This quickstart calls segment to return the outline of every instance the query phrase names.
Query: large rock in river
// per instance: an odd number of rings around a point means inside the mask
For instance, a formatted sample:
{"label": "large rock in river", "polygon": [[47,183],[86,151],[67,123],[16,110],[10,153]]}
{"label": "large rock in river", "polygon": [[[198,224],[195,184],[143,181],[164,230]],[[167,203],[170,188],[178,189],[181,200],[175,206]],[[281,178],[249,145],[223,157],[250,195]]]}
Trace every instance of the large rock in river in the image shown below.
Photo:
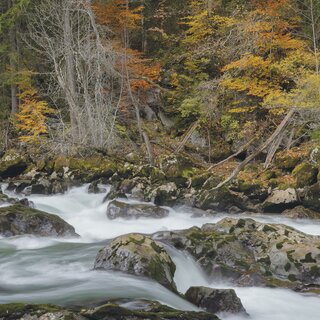
{"label": "large rock in river", "polygon": [[[3,320],[125,320],[178,320],[182,319],[187,320],[220,320],[215,315],[205,312],[185,311],[177,310],[153,301],[123,301],[123,304],[116,301],[110,301],[96,307],[87,308],[86,306],[76,307],[71,310],[53,305],[34,305],[21,303],[9,304],[4,304],[0,305],[0,319]],[[130,308],[131,304],[135,307]]]}
{"label": "large rock in river", "polygon": [[211,277],[221,279],[221,277],[229,279],[235,283],[243,285],[273,285],[287,287],[295,287],[320,286],[320,237],[309,235],[284,225],[266,224],[258,222],[252,219],[240,219],[226,218],[215,224],[207,224],[200,229],[195,227],[188,230],[172,232],[159,232],[153,235],[153,239],[171,244],[178,249],[188,251]]}
{"label": "large rock in river", "polygon": [[75,232],[74,228],[58,216],[51,214],[18,204],[7,207],[0,208],[0,235],[6,237],[29,234],[37,236],[52,237],[71,237],[78,236]]}
{"label": "large rock in river", "polygon": [[246,312],[243,306],[241,301],[238,297],[233,289],[216,289],[204,287],[190,287],[185,294],[186,299],[197,306],[209,312],[216,313],[224,312],[229,313],[241,313],[245,314]]}
{"label": "large rock in river", "polygon": [[105,247],[99,251],[95,260],[94,269],[117,270],[140,276],[145,276],[155,280],[164,286],[176,292],[176,286],[173,279],[176,267],[171,258],[162,245],[149,237],[141,234],[129,234],[118,237],[113,240]]}
{"label": "large rock in river", "polygon": [[136,204],[121,202],[116,200],[112,200],[108,205],[107,210],[107,217],[112,220],[118,218],[132,219],[145,218],[157,218],[155,219],[163,218],[169,215],[169,210],[156,206],[148,204]]}

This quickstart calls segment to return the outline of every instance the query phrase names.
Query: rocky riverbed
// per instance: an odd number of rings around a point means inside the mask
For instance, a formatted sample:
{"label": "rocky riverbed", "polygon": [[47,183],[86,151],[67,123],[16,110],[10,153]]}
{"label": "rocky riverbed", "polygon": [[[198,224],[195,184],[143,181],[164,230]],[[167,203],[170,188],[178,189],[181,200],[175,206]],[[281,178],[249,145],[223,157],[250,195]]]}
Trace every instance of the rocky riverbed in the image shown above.
{"label": "rocky riverbed", "polygon": [[[12,305],[4,305],[12,319],[21,319],[23,315],[35,315],[42,320],[49,316],[53,319],[67,319],[71,315],[76,319],[95,319],[96,315],[120,319],[125,316],[129,319],[157,319],[160,315],[164,319],[215,319],[214,313],[221,319],[243,319],[250,315],[254,320],[289,319],[299,320],[305,317],[312,320],[319,319],[319,280],[318,269],[320,223],[316,220],[296,220],[277,215],[228,214],[205,212],[186,207],[160,207],[166,214],[162,217],[149,215],[151,207],[158,213],[160,209],[152,204],[121,198],[116,199],[126,207],[139,208],[138,213],[146,206],[148,214],[132,217],[132,210],[128,216],[108,217],[109,200],[105,201],[105,196],[112,187],[99,185],[101,193],[90,193],[90,184],[59,195],[29,195],[27,204],[34,206],[37,210],[24,207],[29,211],[60,218],[73,227],[80,238],[68,233],[64,239],[55,235],[9,235],[3,233],[0,241],[1,281],[0,301],[4,304],[19,302],[30,303],[49,303],[64,307],[53,312],[42,307],[22,305],[22,312],[12,312]],[[137,299],[160,302],[177,310],[145,308],[146,303],[138,303]],[[9,198],[18,197],[14,202],[19,201],[27,195],[5,191]],[[125,302],[114,302],[124,298]],[[201,313],[199,307],[208,312]]]}

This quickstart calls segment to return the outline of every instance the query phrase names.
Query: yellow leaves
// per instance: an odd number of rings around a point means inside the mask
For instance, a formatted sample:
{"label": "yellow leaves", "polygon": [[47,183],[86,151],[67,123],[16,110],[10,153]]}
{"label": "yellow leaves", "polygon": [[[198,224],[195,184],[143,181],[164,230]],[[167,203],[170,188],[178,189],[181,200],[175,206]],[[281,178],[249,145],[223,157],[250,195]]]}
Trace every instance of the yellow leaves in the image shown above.
{"label": "yellow leaves", "polygon": [[266,80],[261,80],[257,78],[246,77],[242,77],[240,78],[225,78],[222,82],[221,84],[225,87],[232,90],[240,92],[245,92],[247,95],[262,98],[266,96],[271,92],[279,89],[274,85],[273,84]]}
{"label": "yellow leaves", "polygon": [[264,76],[268,76],[270,72],[270,61],[268,60],[264,60],[262,57],[250,54],[247,54],[243,56],[243,57],[236,61],[230,63],[223,68],[222,71],[225,72],[232,70],[234,70],[250,72],[257,75]]}
{"label": "yellow leaves", "polygon": [[292,107],[304,108],[308,109],[319,108],[320,94],[320,75],[312,73],[306,74],[297,81],[297,87],[289,92],[273,93],[269,94],[264,101],[264,106],[271,108],[277,108],[275,110],[279,110]]}
{"label": "yellow leaves", "polygon": [[236,114],[243,113],[249,113],[255,111],[257,107],[240,107],[236,108],[233,108],[227,111],[232,114],[232,113]]}
{"label": "yellow leaves", "polygon": [[55,110],[49,107],[47,103],[44,101],[39,100],[36,89],[32,87],[29,87],[19,94],[19,98],[22,102],[19,108],[19,111],[16,116],[16,121],[15,125],[17,129],[23,133],[23,134],[19,139],[26,142],[34,143],[38,141],[40,137],[48,132],[48,129],[46,123],[47,119],[47,115],[55,113]]}

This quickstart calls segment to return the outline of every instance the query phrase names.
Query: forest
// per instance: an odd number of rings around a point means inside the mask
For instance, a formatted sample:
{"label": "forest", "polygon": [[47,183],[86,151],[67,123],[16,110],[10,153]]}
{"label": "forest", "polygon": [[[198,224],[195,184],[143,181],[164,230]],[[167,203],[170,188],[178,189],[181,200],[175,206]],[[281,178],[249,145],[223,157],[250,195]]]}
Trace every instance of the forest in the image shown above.
{"label": "forest", "polygon": [[0,0],[0,320],[32,319],[37,320],[163,319],[242,320],[249,316],[254,320],[319,320],[320,290],[320,0]]}

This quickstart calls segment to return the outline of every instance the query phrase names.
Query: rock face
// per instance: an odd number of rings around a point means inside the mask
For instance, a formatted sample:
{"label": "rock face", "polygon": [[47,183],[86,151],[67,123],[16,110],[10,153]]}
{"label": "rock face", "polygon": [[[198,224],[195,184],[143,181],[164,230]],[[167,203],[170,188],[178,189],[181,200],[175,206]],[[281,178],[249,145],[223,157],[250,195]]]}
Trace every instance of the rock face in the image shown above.
{"label": "rock face", "polygon": [[173,279],[175,271],[175,266],[169,255],[161,244],[153,240],[149,237],[139,234],[129,234],[114,239],[105,247],[99,251],[95,260],[94,269],[117,270],[139,276],[145,276],[155,280],[164,286],[176,292],[176,287]]}
{"label": "rock face", "polygon": [[2,158],[1,157],[0,164],[0,177],[4,178],[13,177],[18,175],[24,172],[28,165],[26,159],[17,152],[13,150],[8,150]]}
{"label": "rock face", "polygon": [[290,218],[297,219],[320,219],[320,213],[304,207],[302,206],[298,206],[292,209],[288,209],[283,212],[282,211],[282,215],[286,216]]}
{"label": "rock face", "polygon": [[[20,303],[18,304],[6,304],[0,305],[0,320],[104,320],[125,320],[178,320],[182,319],[187,320],[219,320],[219,318],[209,313],[203,312],[182,311],[173,309],[153,301],[143,301],[135,302],[128,301],[130,304],[139,303],[139,308],[133,309],[129,309],[122,306],[116,302],[112,301],[91,309],[81,308],[81,311],[71,311],[57,306],[49,305],[33,305]],[[124,305],[128,306],[124,300]]]}
{"label": "rock face", "polygon": [[169,210],[156,206],[145,204],[134,204],[126,203],[114,200],[109,203],[107,210],[107,217],[112,220],[119,218],[131,219],[146,218],[163,218],[169,215]]}
{"label": "rock face", "polygon": [[274,189],[271,195],[267,198],[263,204],[263,208],[265,212],[276,212],[280,213],[287,209],[289,209],[295,207],[298,203],[298,196],[296,190],[292,188],[289,188],[285,190]]}
{"label": "rock face", "polygon": [[320,237],[305,234],[285,225],[273,225],[260,223],[250,219],[238,219],[226,218],[215,224],[207,224],[200,229],[195,227],[188,230],[175,232],[159,232],[154,234],[153,238],[170,244],[179,249],[187,250],[198,262],[210,276],[220,278],[221,276],[241,285],[265,285],[272,284],[276,281],[285,287],[304,286],[312,285],[319,286],[320,282]]}
{"label": "rock face", "polygon": [[226,312],[227,313],[246,313],[241,301],[238,297],[233,289],[215,289],[204,287],[190,287],[185,295],[186,299],[197,306],[209,312],[216,313]]}
{"label": "rock face", "polygon": [[8,207],[0,208],[0,235],[7,237],[28,234],[47,237],[71,237],[78,236],[75,232],[74,228],[59,217],[55,215],[46,213],[29,207],[18,204]]}

